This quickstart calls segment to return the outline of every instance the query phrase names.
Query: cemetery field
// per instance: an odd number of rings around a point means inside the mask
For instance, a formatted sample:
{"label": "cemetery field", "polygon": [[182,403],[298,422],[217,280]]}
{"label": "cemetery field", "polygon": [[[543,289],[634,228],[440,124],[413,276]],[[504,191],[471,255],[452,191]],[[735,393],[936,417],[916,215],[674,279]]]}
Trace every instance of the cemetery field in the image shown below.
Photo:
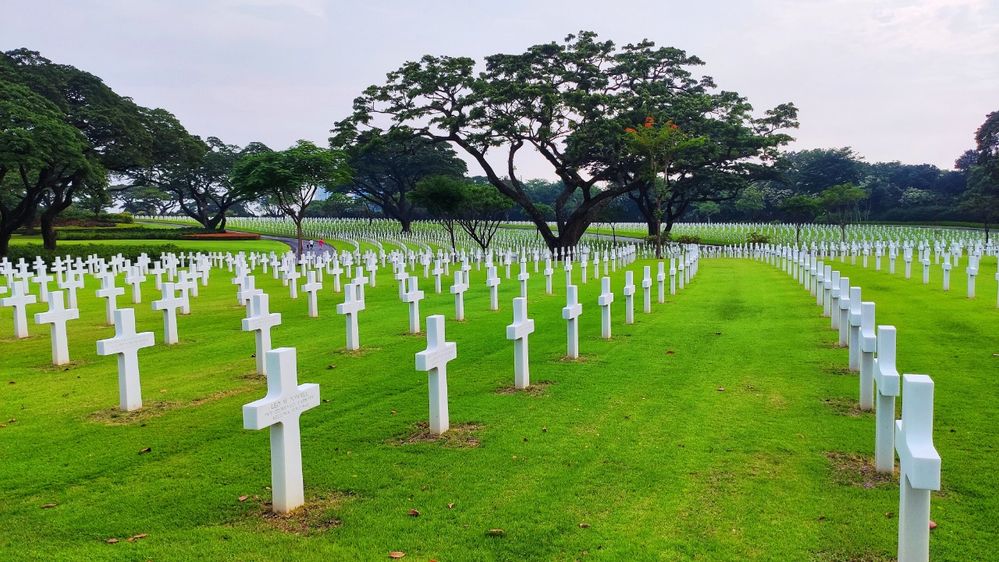
{"label": "cemetery field", "polygon": [[[294,300],[271,275],[255,275],[283,323],[272,331],[273,347],[297,347],[299,383],[319,383],[323,403],[301,415],[306,507],[290,516],[271,515],[268,432],[242,430],[242,405],[265,396],[266,380],[254,373],[254,336],[239,329],[246,312],[237,302],[230,272],[218,268],[178,324],[180,344],[163,346],[163,317],[148,304],[159,296],[151,276],[143,285],[143,303],[135,306],[138,331],[154,331],[158,345],[139,351],[144,408],[134,413],[119,412],[116,359],[94,355],[95,340],[112,337],[92,276],[79,294],[80,318],[67,324],[72,365],[52,367],[48,329],[31,323],[31,338],[15,341],[9,310],[0,315],[0,498],[0,559],[120,560],[373,560],[401,550],[408,560],[652,560],[656,559],[893,560],[897,543],[898,479],[874,473],[874,416],[857,410],[858,380],[814,298],[782,270],[752,260],[703,258],[692,284],[645,315],[638,287],[634,325],[624,324],[623,274],[657,262],[641,259],[613,274],[613,339],[600,339],[599,280],[580,285],[580,360],[565,360],[564,271],[554,272],[554,295],[544,295],[545,276],[531,272],[528,313],[538,326],[530,338],[531,390],[513,391],[513,344],[504,338],[519,283],[500,269],[500,311],[489,311],[484,269],[472,269],[463,322],[454,322],[453,295],[434,293],[433,280],[420,277],[421,315],[445,314],[448,340],[457,342],[458,357],[448,365],[451,430],[437,441],[427,437],[427,375],[414,369],[414,354],[426,347],[425,335],[407,335],[408,317],[389,267],[382,267],[359,316],[361,351],[344,352],[344,321],[328,274],[319,298],[319,318],[308,318],[306,295]],[[977,300],[964,299],[964,275],[953,275],[951,292],[897,274],[833,262],[877,307],[877,322],[898,327],[898,372],[930,374],[935,382],[934,438],[942,460],[942,490],[933,494],[931,552],[935,560],[995,560],[999,531],[996,415],[999,322],[993,260],[983,259]],[[280,242],[189,242],[202,251],[284,251]],[[131,306],[128,286],[118,307]],[[47,307],[34,303],[28,316]]]}

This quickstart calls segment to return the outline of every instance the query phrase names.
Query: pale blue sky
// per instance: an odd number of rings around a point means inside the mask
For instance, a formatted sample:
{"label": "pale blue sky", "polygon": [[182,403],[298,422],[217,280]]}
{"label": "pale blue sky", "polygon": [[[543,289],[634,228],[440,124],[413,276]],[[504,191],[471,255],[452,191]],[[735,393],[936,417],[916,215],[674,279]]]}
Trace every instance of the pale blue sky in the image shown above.
{"label": "pale blue sky", "polygon": [[[499,52],[518,52],[532,44],[556,40],[583,28],[622,44],[647,38],[687,50],[708,62],[704,69],[721,87],[745,94],[758,110],[789,100],[799,106],[801,125],[794,148],[852,146],[870,161],[928,162],[947,168],[972,142],[972,135],[988,112],[999,110],[999,3],[994,0],[932,0],[562,1],[507,0],[500,2],[455,1],[191,0],[154,1],[132,0],[5,0],[7,17],[0,21],[0,50],[28,47],[55,61],[71,64],[99,75],[116,90],[143,105],[163,107],[175,113],[193,133],[241,144],[257,139],[279,149],[301,137],[324,142],[331,124],[349,113],[351,100],[368,84],[381,82],[386,72],[424,54],[482,56]],[[550,176],[549,168],[539,162],[521,166],[524,177]]]}

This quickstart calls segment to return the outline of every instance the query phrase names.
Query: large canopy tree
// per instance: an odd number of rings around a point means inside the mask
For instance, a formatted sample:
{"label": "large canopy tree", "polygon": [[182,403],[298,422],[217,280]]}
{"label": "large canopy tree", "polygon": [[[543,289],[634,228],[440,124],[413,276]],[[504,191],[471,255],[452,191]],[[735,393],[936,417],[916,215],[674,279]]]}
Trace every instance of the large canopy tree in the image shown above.
{"label": "large canopy tree", "polygon": [[247,155],[270,150],[260,143],[251,143],[243,148],[227,144],[215,137],[209,137],[205,140],[190,134],[172,114],[161,109],[147,110],[145,116],[155,139],[152,145],[152,155],[147,166],[130,170],[129,176],[134,185],[155,187],[171,195],[182,213],[195,220],[205,228],[213,230],[225,228],[226,214],[246,200],[246,196],[232,186],[230,176],[237,161]]}
{"label": "large canopy tree", "polygon": [[15,230],[33,222],[42,199],[51,187],[69,178],[99,176],[103,171],[87,149],[87,141],[79,130],[66,122],[64,114],[53,104],[24,86],[0,79],[0,256],[6,255],[10,238]]}
{"label": "large canopy tree", "polygon": [[961,157],[956,165],[964,168],[968,175],[968,189],[962,201],[964,209],[974,218],[983,222],[987,242],[989,239],[991,227],[999,220],[999,111],[988,114],[985,121],[975,133],[976,147]]}
{"label": "large canopy tree", "polygon": [[[735,93],[717,92],[711,78],[694,78],[687,68],[704,63],[675,48],[657,47],[650,40],[618,48],[610,41],[599,42],[594,32],[568,36],[564,42],[536,45],[519,54],[499,54],[486,57],[483,71],[477,71],[475,60],[465,57],[424,57],[387,74],[386,84],[368,87],[354,102],[354,113],[334,129],[387,120],[389,128],[407,127],[427,139],[449,143],[461,149],[481,167],[490,184],[524,210],[551,248],[575,245],[591,221],[597,208],[605,201],[636,190],[654,188],[654,178],[648,177],[648,164],[637,156],[629,157],[623,130],[651,114],[663,121],[671,119],[692,134],[710,138],[698,160],[692,159],[677,181],[676,196],[666,211],[680,214],[692,200],[718,189],[731,189],[760,166],[759,159],[788,138],[775,131],[794,124],[795,109],[788,103],[768,112],[762,120],[751,117],[749,104]],[[552,208],[557,229],[549,227],[545,211],[529,194],[517,167],[530,153],[539,154],[562,183]]]}
{"label": "large canopy tree", "polygon": [[309,207],[320,189],[330,191],[350,181],[351,173],[344,152],[319,147],[308,141],[300,140],[297,144],[283,151],[260,151],[242,158],[233,168],[231,182],[241,196],[248,198],[270,198],[277,207],[295,223],[298,248],[298,253],[302,253],[303,239],[302,223]]}
{"label": "large canopy tree", "polygon": [[331,138],[331,144],[345,152],[354,175],[351,183],[344,188],[349,192],[379,207],[385,215],[399,221],[403,232],[410,232],[414,214],[414,203],[409,196],[421,179],[436,176],[463,177],[467,169],[466,165],[447,144],[434,142],[405,128],[397,128],[387,132],[376,129],[360,131],[350,123],[344,123]]}
{"label": "large canopy tree", "polygon": [[[71,143],[60,154],[64,159],[60,161],[51,159],[57,152],[48,152],[49,159],[35,160],[36,167],[31,170],[36,182],[41,182],[41,193],[37,198],[25,191],[26,206],[35,205],[29,216],[33,218],[38,211],[45,247],[55,248],[55,217],[73,203],[75,197],[88,192],[92,196],[106,189],[107,173],[121,174],[149,162],[152,138],[141,108],[130,99],[117,94],[97,77],[68,65],[55,64],[34,51],[19,49],[0,54],[0,82],[23,85],[39,96],[46,99],[61,116],[61,121],[77,129],[83,144]],[[29,104],[27,111],[36,106],[22,94],[8,100],[17,104],[19,99]]]}

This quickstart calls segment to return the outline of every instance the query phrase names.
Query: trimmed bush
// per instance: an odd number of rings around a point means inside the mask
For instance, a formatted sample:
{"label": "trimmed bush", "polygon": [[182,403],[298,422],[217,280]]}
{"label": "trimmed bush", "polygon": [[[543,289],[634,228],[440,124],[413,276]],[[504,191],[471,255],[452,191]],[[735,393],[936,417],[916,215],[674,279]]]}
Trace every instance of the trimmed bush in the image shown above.
{"label": "trimmed bush", "polygon": [[686,234],[675,236],[674,241],[680,244],[699,244],[702,242],[701,237],[696,235]]}
{"label": "trimmed bush", "polygon": [[45,250],[42,245],[11,245],[8,250],[7,259],[15,263],[22,258],[27,262],[33,262],[38,255],[47,263],[51,264],[57,256],[71,256],[85,259],[90,255],[94,254],[101,258],[108,260],[119,254],[126,259],[134,260],[144,253],[150,258],[155,260],[165,253],[181,253],[181,249],[175,245],[169,244],[161,244],[138,246],[126,246],[85,244],[65,246],[54,250]]}
{"label": "trimmed bush", "polygon": [[757,244],[764,244],[769,243],[770,239],[768,235],[758,232],[754,231],[747,234],[747,242]]}
{"label": "trimmed bush", "polygon": [[217,231],[209,231],[199,228],[178,228],[174,229],[138,227],[117,228],[89,228],[57,229],[57,240],[147,240],[173,240],[182,239],[194,234],[213,233]]}

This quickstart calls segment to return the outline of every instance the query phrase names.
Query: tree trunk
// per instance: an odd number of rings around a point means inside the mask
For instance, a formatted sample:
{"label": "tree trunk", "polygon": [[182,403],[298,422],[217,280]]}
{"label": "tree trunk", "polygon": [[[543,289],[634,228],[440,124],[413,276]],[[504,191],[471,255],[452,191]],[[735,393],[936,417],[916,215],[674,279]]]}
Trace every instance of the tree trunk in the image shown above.
{"label": "tree trunk", "polygon": [[411,233],[412,218],[407,216],[400,216],[399,220],[402,228],[401,232],[405,234]]}
{"label": "tree trunk", "polygon": [[796,246],[800,247],[800,234],[801,226],[800,224],[796,224]]}
{"label": "tree trunk", "polygon": [[303,250],[303,240],[302,217],[293,217],[296,227],[297,244],[298,248],[297,255],[301,257]]}
{"label": "tree trunk", "polygon": [[0,257],[7,256],[9,248],[9,243],[11,236],[11,232],[4,232],[0,234]]}
{"label": "tree trunk", "polygon": [[55,250],[57,235],[54,226],[54,220],[56,215],[51,214],[47,211],[40,216],[40,227],[42,232],[43,246],[46,250]]}

